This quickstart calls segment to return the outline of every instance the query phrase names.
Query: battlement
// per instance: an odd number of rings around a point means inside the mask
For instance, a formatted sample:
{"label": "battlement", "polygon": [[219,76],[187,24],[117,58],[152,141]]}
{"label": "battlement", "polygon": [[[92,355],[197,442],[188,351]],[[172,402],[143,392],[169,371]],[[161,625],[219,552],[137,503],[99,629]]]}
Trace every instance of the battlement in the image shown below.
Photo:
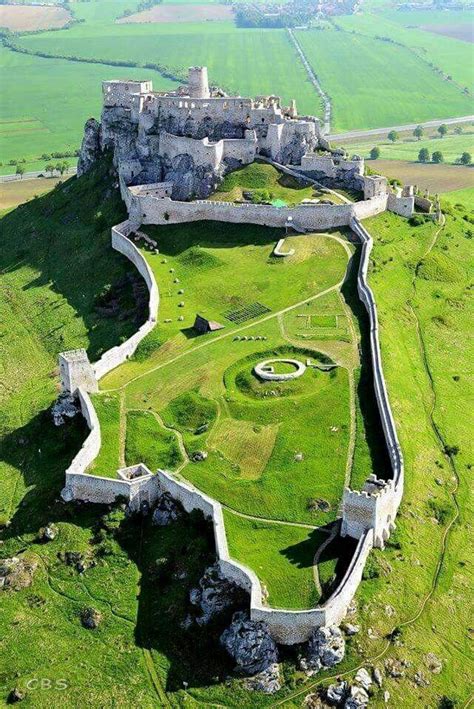
{"label": "battlement", "polygon": [[374,539],[374,546],[383,548],[385,542],[389,537],[390,533],[395,527],[394,521],[396,513],[396,499],[394,481],[378,479],[375,474],[371,474],[364,484],[361,491],[356,491],[346,488],[343,495],[343,508],[341,532],[341,536],[348,536],[359,539],[369,530],[373,529]]}
{"label": "battlement", "polygon": [[98,391],[98,384],[91,364],[85,349],[78,349],[63,352],[59,354],[59,366],[61,390],[64,393],[73,394],[80,388],[85,391],[90,392],[94,392]]}

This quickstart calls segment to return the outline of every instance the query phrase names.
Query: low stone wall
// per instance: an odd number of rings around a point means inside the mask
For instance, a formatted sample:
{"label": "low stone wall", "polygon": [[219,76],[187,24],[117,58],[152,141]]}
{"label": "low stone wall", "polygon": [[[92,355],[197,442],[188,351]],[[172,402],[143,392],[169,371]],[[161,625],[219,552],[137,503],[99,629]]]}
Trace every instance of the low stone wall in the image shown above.
{"label": "low stone wall", "polygon": [[159,303],[159,290],[153,273],[146,260],[132,241],[128,238],[128,234],[134,229],[134,225],[128,220],[112,228],[112,247],[127,257],[135,266],[144,279],[149,290],[148,319],[135,334],[119,346],[109,349],[93,366],[96,377],[100,379],[107,373],[124,362],[132,355],[143,338],[154,328],[157,319]]}

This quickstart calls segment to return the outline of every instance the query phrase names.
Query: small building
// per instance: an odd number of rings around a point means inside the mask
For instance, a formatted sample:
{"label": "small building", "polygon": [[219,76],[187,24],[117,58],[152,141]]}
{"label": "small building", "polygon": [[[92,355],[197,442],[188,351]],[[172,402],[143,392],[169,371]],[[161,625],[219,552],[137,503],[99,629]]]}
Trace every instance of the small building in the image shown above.
{"label": "small building", "polygon": [[209,320],[197,314],[193,327],[199,334],[205,334],[205,333],[217,331],[224,328],[225,326],[215,321]]}

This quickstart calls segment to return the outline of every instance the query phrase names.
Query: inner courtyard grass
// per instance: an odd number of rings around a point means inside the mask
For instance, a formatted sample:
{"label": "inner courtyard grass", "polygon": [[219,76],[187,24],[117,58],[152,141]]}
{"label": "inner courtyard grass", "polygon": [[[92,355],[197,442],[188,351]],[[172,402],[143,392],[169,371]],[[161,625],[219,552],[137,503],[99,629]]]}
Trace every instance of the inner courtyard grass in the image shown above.
{"label": "inner courtyard grass", "polygon": [[253,569],[268,592],[268,603],[273,607],[299,609],[315,607],[321,599],[314,582],[313,571],[313,562],[315,551],[327,538],[327,534],[323,531],[280,525],[242,518],[232,512],[224,510],[225,525],[229,540],[229,549],[231,556],[249,568]]}
{"label": "inner courtyard grass", "polygon": [[288,205],[298,204],[306,199],[329,197],[319,190],[303,185],[291,176],[282,174],[272,165],[255,162],[228,174],[216,192],[212,195],[211,199],[221,201],[232,201],[243,200],[245,192],[251,192],[254,200],[282,200]]}

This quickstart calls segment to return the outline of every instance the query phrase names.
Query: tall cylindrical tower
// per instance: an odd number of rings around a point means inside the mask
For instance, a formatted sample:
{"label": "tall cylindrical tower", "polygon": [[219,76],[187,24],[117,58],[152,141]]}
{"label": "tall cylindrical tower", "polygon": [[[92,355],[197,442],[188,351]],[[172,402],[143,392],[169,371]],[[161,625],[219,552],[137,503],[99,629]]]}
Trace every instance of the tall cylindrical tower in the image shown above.
{"label": "tall cylindrical tower", "polygon": [[207,67],[190,67],[188,71],[188,88],[190,97],[195,98],[209,98],[210,96]]}

